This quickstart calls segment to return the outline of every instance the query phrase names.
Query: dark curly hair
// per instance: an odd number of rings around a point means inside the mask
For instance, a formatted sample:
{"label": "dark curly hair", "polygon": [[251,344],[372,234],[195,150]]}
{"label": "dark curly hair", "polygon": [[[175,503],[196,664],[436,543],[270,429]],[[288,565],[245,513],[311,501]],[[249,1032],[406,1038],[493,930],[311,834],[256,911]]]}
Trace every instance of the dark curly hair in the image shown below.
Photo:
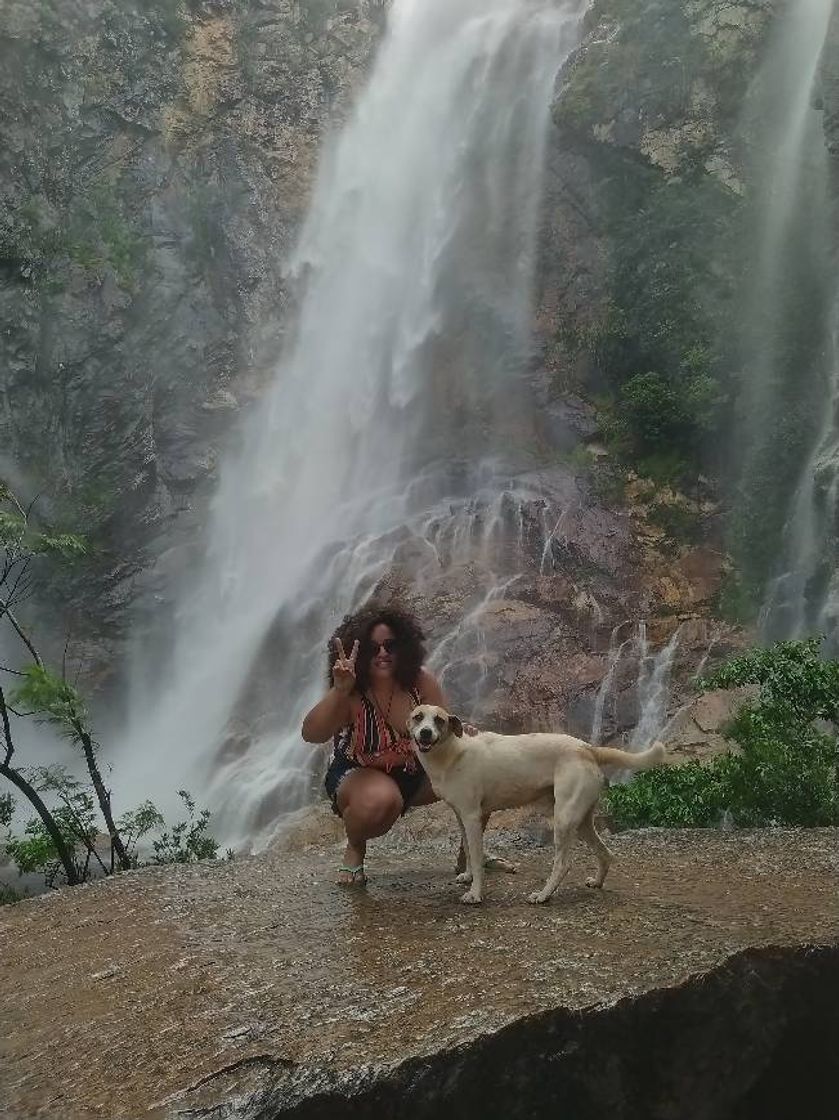
{"label": "dark curly hair", "polygon": [[328,647],[328,660],[327,683],[332,686],[332,670],[338,655],[335,640],[340,640],[348,657],[354,642],[358,641],[360,646],[356,667],[356,690],[363,692],[369,685],[369,672],[371,657],[369,642],[371,633],[377,625],[385,624],[392,630],[398,643],[395,667],[395,678],[403,689],[409,690],[415,687],[426,654],[424,633],[416,617],[406,609],[394,605],[371,602],[352,614],[346,616],[330,640]]}

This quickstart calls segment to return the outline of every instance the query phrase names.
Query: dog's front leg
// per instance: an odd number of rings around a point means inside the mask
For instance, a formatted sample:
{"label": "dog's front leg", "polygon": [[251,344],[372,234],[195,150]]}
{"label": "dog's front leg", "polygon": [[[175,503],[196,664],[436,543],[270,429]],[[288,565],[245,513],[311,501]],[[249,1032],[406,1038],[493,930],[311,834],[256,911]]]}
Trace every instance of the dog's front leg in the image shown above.
{"label": "dog's front leg", "polygon": [[461,883],[466,885],[471,884],[472,880],[471,862],[469,857],[467,837],[462,817],[459,811],[452,806],[459,826],[461,838],[461,842],[456,869],[456,882]]}
{"label": "dog's front leg", "polygon": [[481,904],[482,898],[484,871],[483,848],[483,827],[479,809],[473,811],[462,811],[461,816],[463,829],[465,833],[468,867],[472,874],[472,881],[470,889],[462,896],[461,901],[470,904]]}

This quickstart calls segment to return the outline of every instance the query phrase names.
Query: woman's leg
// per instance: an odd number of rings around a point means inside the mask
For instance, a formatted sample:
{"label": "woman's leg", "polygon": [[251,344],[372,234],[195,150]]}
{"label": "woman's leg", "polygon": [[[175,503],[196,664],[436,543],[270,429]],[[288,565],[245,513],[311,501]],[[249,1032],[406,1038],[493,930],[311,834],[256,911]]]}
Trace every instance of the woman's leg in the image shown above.
{"label": "woman's leg", "polygon": [[[345,827],[347,842],[344,858],[344,867],[355,868],[363,866],[367,840],[387,833],[402,813],[403,801],[397,783],[384,772],[370,768],[357,768],[348,773],[338,788],[336,800]],[[349,884],[355,880],[350,872],[341,872],[339,882]]]}

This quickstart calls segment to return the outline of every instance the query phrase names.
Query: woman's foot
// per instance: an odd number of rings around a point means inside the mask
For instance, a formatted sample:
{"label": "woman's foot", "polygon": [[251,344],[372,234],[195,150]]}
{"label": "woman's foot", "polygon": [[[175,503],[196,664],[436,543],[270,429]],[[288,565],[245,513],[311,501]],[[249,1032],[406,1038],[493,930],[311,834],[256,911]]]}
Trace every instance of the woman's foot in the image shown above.
{"label": "woman's foot", "polygon": [[366,845],[358,847],[349,843],[345,850],[342,866],[339,869],[336,882],[340,885],[353,886],[363,886],[368,882],[364,869],[364,862]]}

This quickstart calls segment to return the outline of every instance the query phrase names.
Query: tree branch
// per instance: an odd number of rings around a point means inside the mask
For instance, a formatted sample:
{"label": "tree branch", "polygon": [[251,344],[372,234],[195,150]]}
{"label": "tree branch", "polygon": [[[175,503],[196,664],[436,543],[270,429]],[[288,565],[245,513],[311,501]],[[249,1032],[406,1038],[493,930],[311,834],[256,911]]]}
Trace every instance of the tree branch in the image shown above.
{"label": "tree branch", "polygon": [[2,718],[3,729],[5,744],[5,752],[4,764],[8,766],[14,752],[14,745],[12,737],[7,705],[2,687],[0,685],[0,718]]}
{"label": "tree branch", "polygon": [[0,773],[26,797],[38,814],[54,845],[69,885],[77,885],[82,881],[70,850],[66,843],[54,818],[34,787],[15,769],[3,761],[0,765]]}
{"label": "tree branch", "polygon": [[43,663],[34,645],[10,609],[7,600],[0,599],[0,617],[5,614],[21,640],[32,655],[35,662],[40,668],[44,668]]}

